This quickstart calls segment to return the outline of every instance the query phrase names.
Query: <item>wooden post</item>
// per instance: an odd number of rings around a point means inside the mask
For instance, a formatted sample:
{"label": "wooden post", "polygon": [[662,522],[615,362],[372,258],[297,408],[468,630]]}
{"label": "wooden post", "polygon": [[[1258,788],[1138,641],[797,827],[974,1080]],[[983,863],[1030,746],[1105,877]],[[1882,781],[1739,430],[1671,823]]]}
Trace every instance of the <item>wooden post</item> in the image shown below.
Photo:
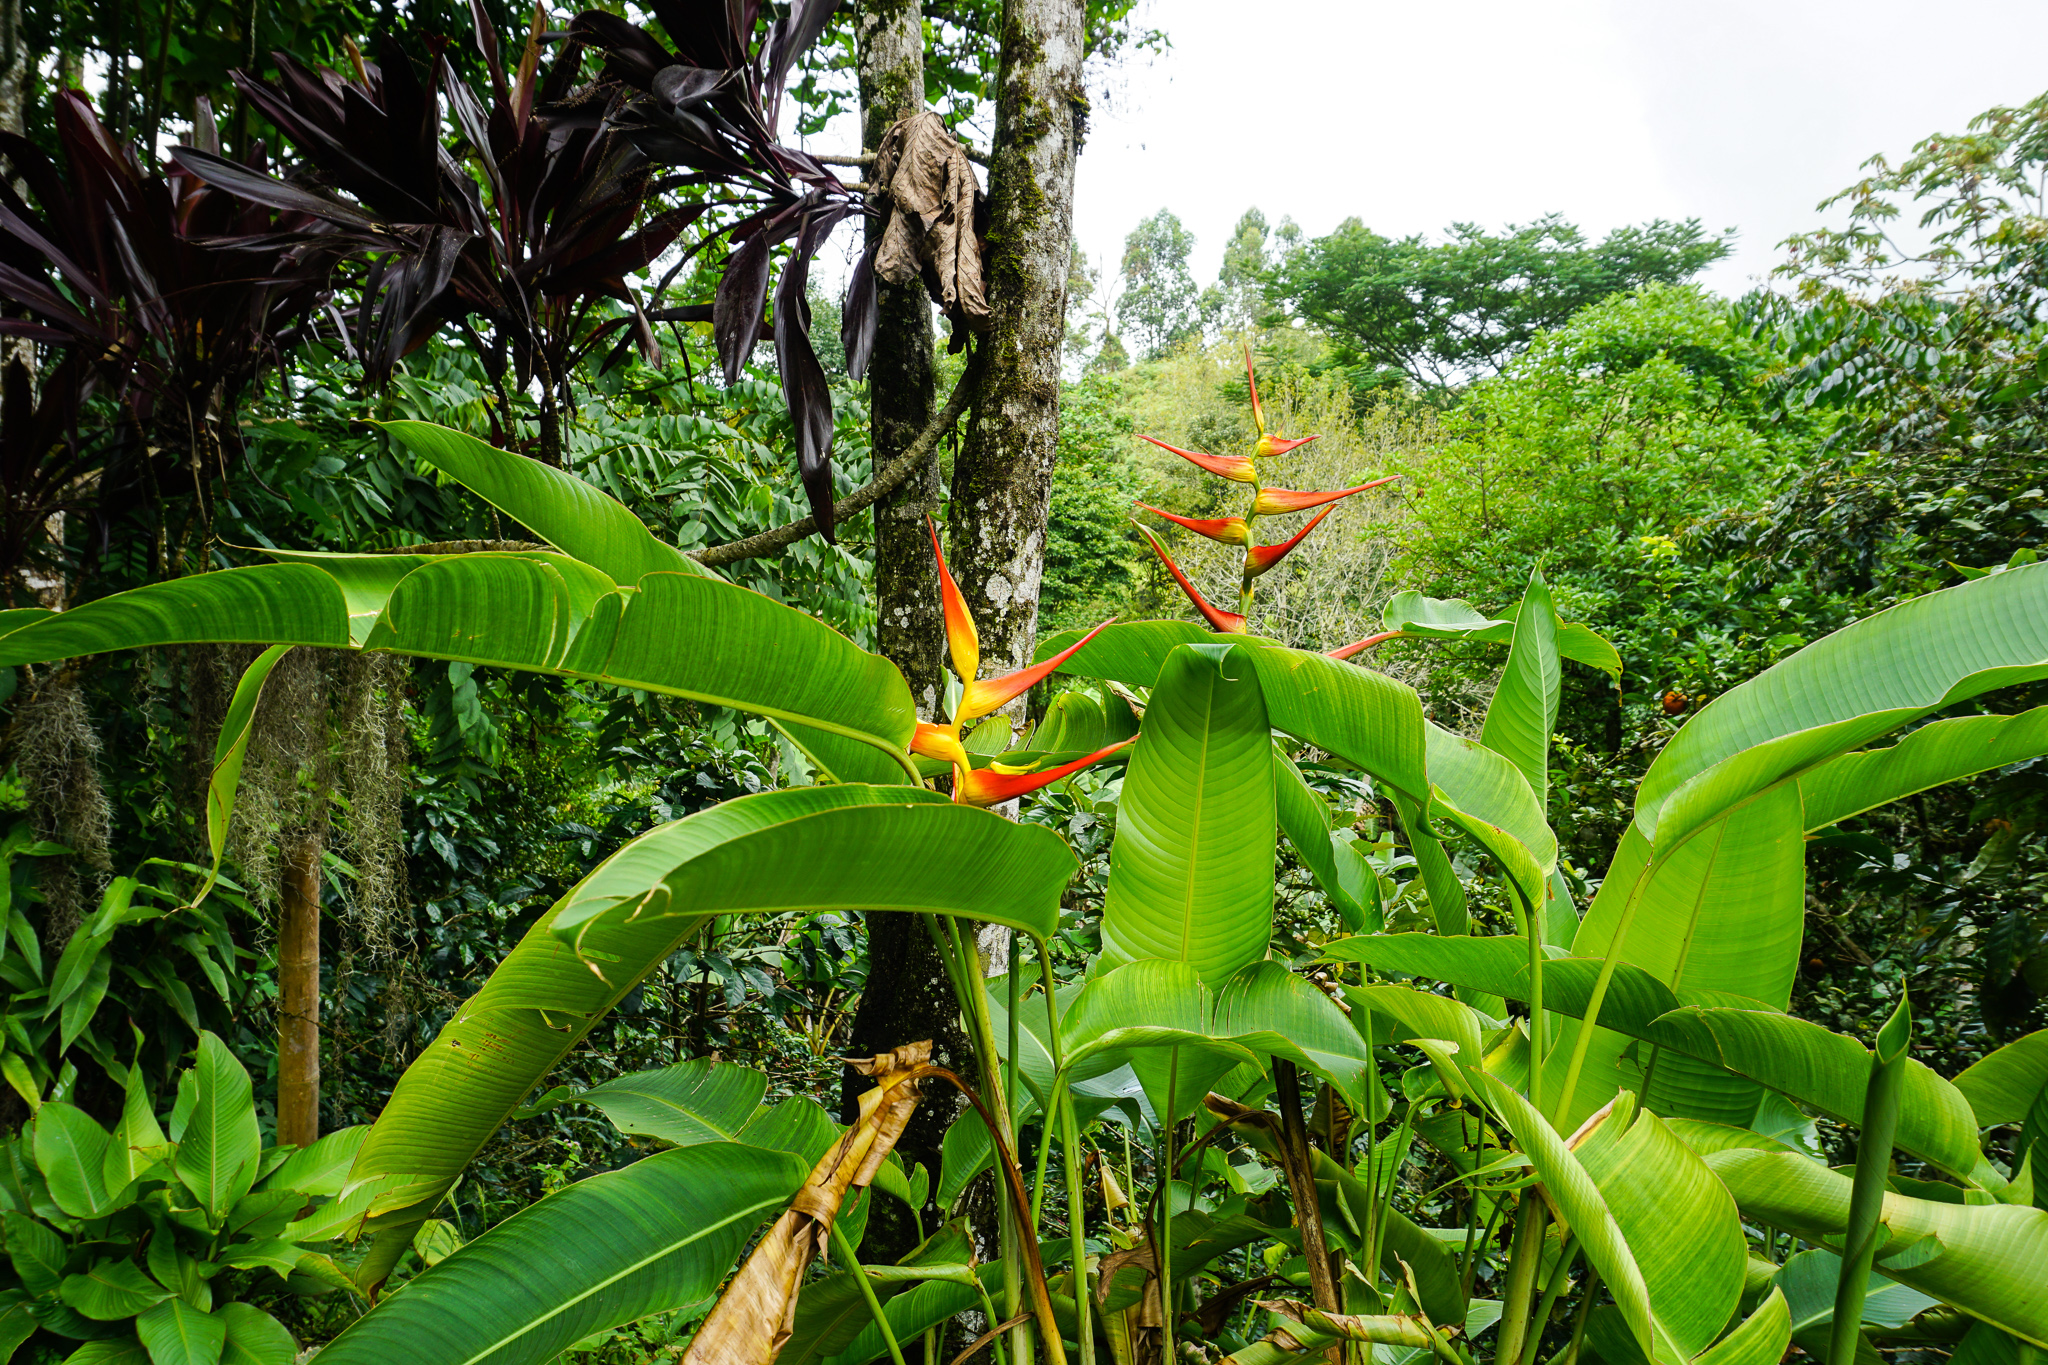
{"label": "wooden post", "polygon": [[279,1025],[277,1143],[308,1146],[319,1137],[320,880],[321,840],[310,832],[287,846],[282,878],[279,935]]}

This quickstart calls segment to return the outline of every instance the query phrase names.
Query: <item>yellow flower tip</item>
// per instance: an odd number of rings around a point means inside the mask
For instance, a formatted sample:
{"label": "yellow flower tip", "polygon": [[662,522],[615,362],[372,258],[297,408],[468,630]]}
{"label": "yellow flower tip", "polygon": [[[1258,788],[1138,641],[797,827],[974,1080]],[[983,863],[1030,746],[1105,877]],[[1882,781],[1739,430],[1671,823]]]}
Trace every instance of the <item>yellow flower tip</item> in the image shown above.
{"label": "yellow flower tip", "polygon": [[979,654],[978,633],[970,612],[946,564],[932,519],[927,515],[927,524],[939,573],[944,617],[950,655],[956,671],[964,683],[972,685],[978,672]]}

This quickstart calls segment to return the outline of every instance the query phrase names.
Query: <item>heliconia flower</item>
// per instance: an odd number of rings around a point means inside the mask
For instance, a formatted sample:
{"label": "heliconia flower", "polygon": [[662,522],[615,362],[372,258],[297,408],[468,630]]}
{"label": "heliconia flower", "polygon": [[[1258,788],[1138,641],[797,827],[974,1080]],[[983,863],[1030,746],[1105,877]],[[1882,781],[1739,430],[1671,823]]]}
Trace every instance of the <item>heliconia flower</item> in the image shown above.
{"label": "heliconia flower", "polygon": [[1280,488],[1264,487],[1260,489],[1253,510],[1254,516],[1273,515],[1305,510],[1339,500],[1396,481],[1398,474],[1343,490],[1299,492]]}
{"label": "heliconia flower", "polygon": [[1301,438],[1283,438],[1262,433],[1256,442],[1253,453],[1255,458],[1272,458],[1286,453],[1299,446],[1318,439],[1317,434]]}
{"label": "heliconia flower", "polygon": [[1286,541],[1274,545],[1252,546],[1248,548],[1244,572],[1246,577],[1255,577],[1263,574],[1275,565],[1320,523],[1333,509],[1326,508]]}
{"label": "heliconia flower", "polygon": [[1140,530],[1180,587],[1215,631],[1222,633],[1243,633],[1246,619],[1243,615],[1221,610],[1208,602],[1173,561],[1155,534],[1141,525]]}
{"label": "heliconia flower", "polygon": [[1250,544],[1249,524],[1242,518],[1234,517],[1211,519],[1196,519],[1183,517],[1140,502],[1137,506],[1213,540],[1230,545],[1245,546]]}
{"label": "heliconia flower", "polygon": [[947,567],[933,521],[927,515],[927,523],[939,572],[944,618],[950,655],[956,671],[964,683],[972,684],[978,671],[979,655],[978,633],[971,614]]}
{"label": "heliconia flower", "polygon": [[1246,457],[1221,457],[1183,450],[1148,436],[1140,437],[1187,460],[1206,471],[1234,481],[1254,484],[1258,482],[1258,476],[1251,460]]}
{"label": "heliconia flower", "polygon": [[909,748],[913,754],[950,763],[958,767],[969,766],[967,753],[959,737],[959,726],[957,722],[948,724],[919,722]]}
{"label": "heliconia flower", "polygon": [[1378,645],[1403,633],[1397,630],[1390,630],[1371,635],[1351,644],[1326,652],[1326,657],[1338,660],[1347,659],[1366,649]]}
{"label": "heliconia flower", "polygon": [[1136,742],[1134,736],[1077,759],[1040,772],[996,763],[980,769],[956,767],[954,777],[954,799],[957,803],[987,806],[1016,798],[1060,780]]}
{"label": "heliconia flower", "polygon": [[955,717],[956,723],[974,719],[993,712],[1051,674],[1062,664],[1092,641],[1114,618],[1099,624],[1071,646],[1046,660],[995,679],[968,682]]}

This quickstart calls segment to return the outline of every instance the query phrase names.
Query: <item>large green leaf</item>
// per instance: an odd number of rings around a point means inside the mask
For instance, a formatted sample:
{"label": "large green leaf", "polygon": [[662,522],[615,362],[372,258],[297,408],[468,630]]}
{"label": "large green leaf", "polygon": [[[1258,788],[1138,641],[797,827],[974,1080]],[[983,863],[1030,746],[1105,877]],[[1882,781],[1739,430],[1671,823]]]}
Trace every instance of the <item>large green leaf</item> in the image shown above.
{"label": "large green leaf", "polygon": [[1809,833],[1923,790],[2048,752],[2048,705],[2012,716],[1975,716],[1931,722],[1889,747],[1840,755],[1803,774],[1798,783]]}
{"label": "large green leaf", "polygon": [[[1497,618],[1486,616],[1461,599],[1432,599],[1410,590],[1391,596],[1382,616],[1385,627],[1416,638],[1459,640],[1507,644],[1513,641],[1522,608],[1518,605]],[[1558,655],[1619,677],[1622,671],[1621,659],[1611,644],[1584,625],[1557,620],[1553,629]]]}
{"label": "large green leaf", "polygon": [[77,1218],[102,1218],[118,1206],[116,1197],[122,1192],[108,1189],[105,1178],[110,1136],[86,1113],[66,1103],[53,1101],[42,1104],[34,1120],[32,1148],[37,1166],[48,1185],[52,1199],[63,1212]]}
{"label": "large green leaf", "polygon": [[1598,1187],[1641,1270],[1657,1317],[1683,1351],[1696,1354],[1713,1341],[1730,1319],[1744,1286],[1748,1249],[1733,1200],[1708,1167],[1657,1116],[1635,1109],[1633,1095],[1622,1091],[1605,1119],[1577,1137],[1571,1150]]}
{"label": "large green leaf", "polygon": [[599,570],[621,587],[636,586],[647,573],[674,572],[705,575],[709,572],[671,545],[658,540],[630,510],[602,490],[566,472],[496,448],[469,435],[442,426],[416,421],[394,421],[380,424],[400,444],[563,552]]}
{"label": "large green leaf", "polygon": [[593,1332],[702,1300],[717,1287],[756,1228],[784,1206],[806,1177],[804,1164],[792,1155],[733,1144],[714,1143],[669,1151],[572,1185],[520,1212],[451,1254],[391,1295],[320,1352],[327,1365],[383,1365],[400,1359],[424,1365],[539,1365]]}
{"label": "large green leaf", "polygon": [[1479,742],[1512,761],[1526,779],[1540,806],[1547,794],[1548,750],[1562,690],[1557,635],[1558,622],[1551,597],[1540,570],[1533,570],[1515,622],[1510,650],[1500,681],[1485,716]]}
{"label": "large green leaf", "polygon": [[1328,808],[1322,796],[1309,787],[1295,763],[1276,747],[1273,759],[1276,809],[1282,831],[1348,929],[1378,928],[1383,921],[1375,874],[1346,840],[1336,838],[1331,829]]}
{"label": "large green leaf", "polygon": [[107,597],[37,620],[0,637],[0,667],[160,645],[194,643],[296,644],[345,648],[350,642],[347,605],[336,581],[316,568],[297,564],[277,564],[205,574],[160,583]]}
{"label": "large green leaf", "polygon": [[[190,577],[140,588],[35,621],[0,638],[0,666],[172,643],[237,642],[367,648],[566,676],[732,707],[783,723],[800,739],[813,732],[867,747],[908,777],[914,774],[906,750],[917,721],[909,692],[895,666],[803,613],[744,588],[683,572],[649,573],[633,588],[620,588],[598,570],[567,556],[543,553],[480,553],[440,557],[298,556],[299,561]],[[837,772],[864,772],[837,750]]]}
{"label": "large green leaf", "polygon": [[[1788,1006],[1804,929],[1805,841],[1797,787],[1784,783],[1737,807],[1700,834],[1655,857],[1639,827],[1629,827],[1572,945],[1576,956],[1598,958],[1614,950],[1621,962],[1638,966],[1674,992],[1722,992],[1781,1010]],[[1756,1086],[1708,1064],[1682,1057],[1659,1063],[1645,1102],[1658,1113],[1747,1126],[1758,1097]],[[1631,1081],[1622,1061],[1630,1040],[1604,1027],[1591,1040],[1568,1122],[1575,1123],[1592,1109],[1597,1097]],[[1581,1025],[1566,1024],[1551,1060],[1562,1076]],[[1625,925],[1626,942],[1614,943]]]}
{"label": "large green leaf", "polygon": [[85,1272],[66,1276],[60,1291],[62,1299],[86,1318],[102,1321],[119,1320],[136,1316],[170,1296],[170,1292],[159,1285],[131,1261],[108,1259],[95,1262]]}
{"label": "large green leaf", "polygon": [[[1885,1238],[1876,1252],[1882,1274],[2044,1348],[2048,1348],[2048,1212],[2006,1204],[1964,1205],[1885,1193],[1881,1218]],[[1746,1219],[1776,1227],[1837,1250],[1849,1216],[1851,1180],[1800,1154],[1731,1148],[1703,1158],[1729,1188]]]}
{"label": "large green leaf", "polygon": [[1542,887],[1556,861],[1556,841],[1527,782],[1513,764],[1487,748],[1425,721],[1414,690],[1377,673],[1306,651],[1239,646],[1231,659],[1248,660],[1256,671],[1272,725],[1360,767],[1420,807],[1466,831],[1499,860],[1535,904],[1542,904]]}
{"label": "large green leaf", "polygon": [[2048,1091],[2048,1028],[2023,1037],[1993,1052],[1962,1072],[1955,1080],[1955,1087],[1968,1100],[1978,1124],[1986,1127],[2024,1122],[2044,1091]]}
{"label": "large green leaf", "polygon": [[705,1058],[685,1061],[672,1066],[624,1076],[579,1093],[573,1101],[598,1107],[621,1132],[658,1138],[676,1146],[735,1140],[760,1104],[767,1087],[767,1075],[754,1070]]}
{"label": "large green leaf", "polygon": [[1710,702],[1664,747],[1640,786],[1634,824],[1662,848],[1710,824],[1741,802],[1948,705],[1999,688],[2048,676],[2048,563],[2025,566],[1908,601],[1839,630]]}
{"label": "large green leaf", "polygon": [[225,1344],[227,1325],[225,1320],[194,1307],[181,1298],[168,1298],[137,1317],[136,1329],[153,1365],[219,1365]]}
{"label": "large green leaf", "polygon": [[1743,1287],[1746,1253],[1739,1221],[1727,1192],[1694,1154],[1653,1115],[1635,1110],[1632,1096],[1623,1091],[1591,1138],[1582,1134],[1576,1151],[1516,1092],[1496,1078],[1480,1074],[1488,1103],[1508,1126],[1619,1307],[1637,1343],[1652,1359],[1672,1365],[1688,1360],[1711,1343],[1731,1316]]}
{"label": "large green leaf", "polygon": [[1216,981],[1264,955],[1271,933],[1276,818],[1271,740],[1259,684],[1240,668],[1226,666],[1220,649],[1208,645],[1176,649],[1162,667],[1124,780],[1102,923],[1103,956],[1109,963],[1155,958],[1191,962],[1205,980]]}
{"label": "large green leaf", "polygon": [[403,1250],[406,1236],[523,1097],[639,979],[714,914],[903,909],[977,918],[1048,938],[1056,928],[1059,897],[1076,864],[1058,835],[914,789],[834,786],[771,792],[730,801],[638,837],[601,864],[542,917],[401,1078],[356,1163],[351,1187],[369,1197],[370,1228],[389,1232],[365,1260],[367,1278],[380,1278]]}
{"label": "large green leaf", "polygon": [[[1676,1058],[1691,1060],[1772,1089],[1843,1122],[1860,1126],[1870,1053],[1861,1043],[1806,1021],[1757,1008],[1728,1008],[1729,999],[1720,993],[1671,988],[1641,969],[1623,965],[1614,972],[1601,1012],[1603,1027],[1637,1042],[1627,1073],[1638,1076],[1650,1062],[1652,1093],[1667,1093],[1660,1083]],[[1325,946],[1327,960],[1367,962],[1378,969],[1422,976],[1523,1002],[1530,998],[1526,941],[1518,937],[1448,938],[1418,933],[1343,938]],[[1972,1116],[1960,1089],[1920,1063],[1907,1059],[1897,1146],[1960,1177],[1999,1186],[2003,1181],[1985,1165]],[[1544,966],[1545,1009],[1575,1020],[1583,1017],[1602,964],[1592,958],[1551,958]],[[1374,987],[1373,993],[1399,991],[1400,987]]]}
{"label": "large green leaf", "polygon": [[1378,1083],[1370,1048],[1341,1010],[1318,989],[1277,961],[1263,961],[1246,966],[1223,983],[1217,992],[1213,1029],[1216,1035],[1267,1056],[1288,1059],[1333,1083],[1357,1110],[1365,1111],[1367,1088]]}
{"label": "large green leaf", "polygon": [[179,1179],[217,1223],[230,1209],[254,1184],[261,1152],[261,1140],[255,1115],[252,1084],[247,1071],[218,1037],[209,1032],[201,1034],[193,1070],[196,1081],[196,1098],[174,1156],[173,1167]]}

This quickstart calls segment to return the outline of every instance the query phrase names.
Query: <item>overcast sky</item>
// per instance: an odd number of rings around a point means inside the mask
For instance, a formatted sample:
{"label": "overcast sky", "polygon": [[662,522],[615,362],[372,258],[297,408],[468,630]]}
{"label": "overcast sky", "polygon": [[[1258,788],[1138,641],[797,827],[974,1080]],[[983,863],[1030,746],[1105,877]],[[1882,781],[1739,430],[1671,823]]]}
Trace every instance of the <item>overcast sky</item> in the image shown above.
{"label": "overcast sky", "polygon": [[1198,283],[1213,279],[1224,239],[1245,208],[1257,205],[1273,223],[1289,215],[1315,236],[1353,214],[1382,234],[1433,233],[1458,220],[1494,227],[1555,211],[1595,233],[1644,219],[1699,217],[1707,229],[1738,228],[1737,253],[1706,277],[1715,288],[1736,293],[1778,261],[1777,242],[1818,222],[1816,203],[1854,180],[1870,153],[1898,156],[1930,132],[1961,130],[1973,114],[2048,91],[2048,4],[2040,0],[1480,0],[1398,4],[1352,0],[1140,0],[1138,20],[1170,35],[1170,52],[1130,59],[1101,81],[1077,187],[1077,233],[1093,264],[1114,266],[1131,226],[1169,206],[1198,237],[1193,266]]}

